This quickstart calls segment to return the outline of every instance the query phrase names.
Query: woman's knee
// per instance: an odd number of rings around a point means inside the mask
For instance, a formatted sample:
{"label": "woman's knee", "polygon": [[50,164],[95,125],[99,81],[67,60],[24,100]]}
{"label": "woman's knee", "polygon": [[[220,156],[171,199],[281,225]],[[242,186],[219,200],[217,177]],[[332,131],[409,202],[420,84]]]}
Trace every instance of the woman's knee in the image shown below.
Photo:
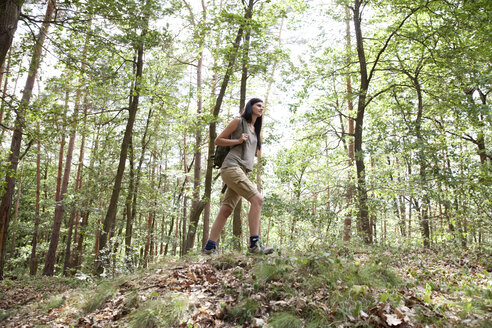
{"label": "woman's knee", "polygon": [[257,193],[248,200],[253,204],[261,207],[263,204],[263,196],[259,193]]}
{"label": "woman's knee", "polygon": [[233,208],[231,206],[224,204],[221,206],[221,210],[224,216],[227,217],[231,215],[233,211]]}

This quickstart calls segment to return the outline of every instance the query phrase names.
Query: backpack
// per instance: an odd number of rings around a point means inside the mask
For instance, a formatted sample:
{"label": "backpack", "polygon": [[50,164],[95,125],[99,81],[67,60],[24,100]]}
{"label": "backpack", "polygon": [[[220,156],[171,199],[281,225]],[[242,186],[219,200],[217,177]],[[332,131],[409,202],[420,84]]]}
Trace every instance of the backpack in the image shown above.
{"label": "backpack", "polygon": [[[227,155],[232,148],[237,146],[239,145],[234,145],[236,146],[218,146],[216,147],[214,155],[212,155],[213,164],[213,168],[215,168],[220,169]],[[239,128],[241,129],[243,134],[248,129],[246,120],[242,117],[241,116],[241,120]],[[241,145],[242,147],[242,153],[241,158],[244,159],[245,143],[244,145],[244,141]]]}

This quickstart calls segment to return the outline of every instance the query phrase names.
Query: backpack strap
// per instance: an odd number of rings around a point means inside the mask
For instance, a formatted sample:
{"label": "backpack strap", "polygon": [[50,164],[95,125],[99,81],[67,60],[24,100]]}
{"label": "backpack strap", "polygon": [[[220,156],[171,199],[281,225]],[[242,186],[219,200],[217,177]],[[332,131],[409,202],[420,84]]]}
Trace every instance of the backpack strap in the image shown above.
{"label": "backpack strap", "polygon": [[[249,134],[248,130],[249,128],[247,122],[244,118],[245,117],[241,117],[241,121],[242,133],[247,133]],[[242,146],[242,148],[241,159],[244,160],[245,147],[245,143],[243,141]]]}

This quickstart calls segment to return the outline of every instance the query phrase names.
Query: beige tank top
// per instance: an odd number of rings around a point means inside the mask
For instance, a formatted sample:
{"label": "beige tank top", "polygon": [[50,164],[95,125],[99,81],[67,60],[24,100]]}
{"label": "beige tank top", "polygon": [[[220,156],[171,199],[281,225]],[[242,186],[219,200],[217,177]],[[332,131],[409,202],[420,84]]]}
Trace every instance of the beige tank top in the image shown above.
{"label": "beige tank top", "polygon": [[[242,132],[243,133],[248,133],[249,137],[245,142],[244,156],[243,159],[241,158],[242,154],[242,145],[240,144],[233,147],[231,149],[224,160],[221,168],[236,166],[241,166],[245,168],[249,173],[253,168],[257,145],[257,139],[256,134],[249,129],[243,132],[241,127],[243,122],[239,122],[238,127],[231,135],[231,139],[239,139]],[[241,121],[245,119],[241,117]]]}

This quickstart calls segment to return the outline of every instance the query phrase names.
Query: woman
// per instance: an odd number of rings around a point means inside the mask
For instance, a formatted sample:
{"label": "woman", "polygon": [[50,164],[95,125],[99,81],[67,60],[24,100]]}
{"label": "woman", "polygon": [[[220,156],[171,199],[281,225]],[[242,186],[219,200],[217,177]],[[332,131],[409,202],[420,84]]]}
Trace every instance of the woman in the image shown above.
{"label": "woman", "polygon": [[[248,252],[256,254],[258,253],[269,254],[273,252],[273,248],[264,248],[259,244],[260,217],[263,200],[263,196],[258,191],[255,185],[249,180],[248,175],[253,168],[254,158],[257,153],[261,148],[260,134],[262,125],[262,116],[264,108],[264,104],[262,100],[257,98],[252,98],[247,103],[241,117],[235,118],[219,135],[215,140],[215,145],[232,147],[225,159],[221,167],[221,176],[227,187],[219,212],[211,228],[209,239],[203,251],[204,254],[211,254],[217,251],[216,243],[225,224],[227,219],[230,215],[241,197],[243,197],[249,201],[251,205],[248,215],[248,221],[250,232],[250,243],[248,247]],[[243,131],[241,121],[246,120],[248,128],[247,131]]]}

